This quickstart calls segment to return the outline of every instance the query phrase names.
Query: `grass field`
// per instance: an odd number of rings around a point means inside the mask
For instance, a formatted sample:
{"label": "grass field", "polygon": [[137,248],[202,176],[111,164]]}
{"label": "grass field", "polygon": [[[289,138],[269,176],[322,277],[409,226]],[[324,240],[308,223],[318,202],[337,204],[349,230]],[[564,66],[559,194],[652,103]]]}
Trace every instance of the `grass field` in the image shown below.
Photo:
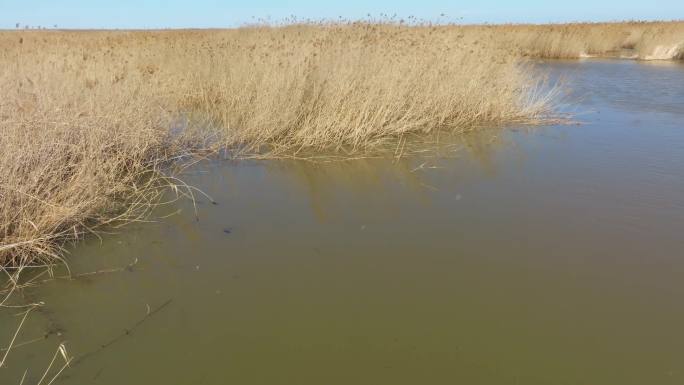
{"label": "grass field", "polygon": [[446,130],[457,133],[514,123],[539,123],[550,116],[553,96],[543,85],[543,79],[531,72],[528,57],[563,58],[610,54],[627,48],[641,58],[681,58],[684,23],[581,24],[537,26],[412,26],[362,23],[248,27],[230,30],[154,31],[33,31],[0,32],[0,132],[0,265],[13,267],[49,263],[61,258],[63,245],[107,226],[143,219],[167,187],[179,183],[167,175],[170,166],[180,158],[200,152],[228,149],[236,156],[298,156],[311,153],[366,154],[398,138]]}

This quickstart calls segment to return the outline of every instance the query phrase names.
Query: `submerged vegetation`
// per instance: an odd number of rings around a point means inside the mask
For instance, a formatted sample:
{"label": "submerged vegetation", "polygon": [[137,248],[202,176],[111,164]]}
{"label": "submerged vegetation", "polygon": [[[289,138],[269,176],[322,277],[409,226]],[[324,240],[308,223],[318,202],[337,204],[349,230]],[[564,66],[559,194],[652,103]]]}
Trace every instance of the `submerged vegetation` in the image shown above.
{"label": "submerged vegetation", "polygon": [[0,133],[0,265],[16,267],[50,263],[61,256],[61,246],[103,227],[143,219],[174,179],[163,172],[177,159],[200,151],[228,149],[236,156],[296,156],[325,151],[345,155],[367,153],[396,138],[445,130],[458,133],[489,126],[543,121],[550,113],[552,95],[529,69],[525,57],[579,57],[630,48],[643,58],[660,55],[660,46],[677,46],[682,40],[683,23],[641,23],[546,26],[407,26],[400,24],[349,23],[292,25],[279,27],[258,26],[229,30],[199,31],[28,31],[0,33]]}

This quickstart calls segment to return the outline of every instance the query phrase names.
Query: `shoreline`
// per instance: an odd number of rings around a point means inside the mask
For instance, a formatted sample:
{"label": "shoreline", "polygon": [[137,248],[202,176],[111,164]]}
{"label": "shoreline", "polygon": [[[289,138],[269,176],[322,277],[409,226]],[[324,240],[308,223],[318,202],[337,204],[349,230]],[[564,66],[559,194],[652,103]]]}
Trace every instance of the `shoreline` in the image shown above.
{"label": "shoreline", "polygon": [[[3,203],[0,207],[0,265],[19,266],[61,260],[63,243],[96,233],[99,226],[144,218],[165,185],[182,182],[158,174],[160,164],[196,149],[238,148],[275,157],[333,150],[346,157],[366,153],[393,139],[439,131],[466,132],[485,126],[543,122],[553,114],[553,92],[544,91],[543,82],[523,67],[531,59],[618,58],[628,60],[684,58],[684,22],[670,22],[533,25],[415,26],[359,22],[346,24],[262,26],[225,30],[85,31],[20,30],[0,33],[0,85],[9,92],[0,104],[0,128],[7,134],[0,143]],[[188,113],[197,119],[178,132],[174,132],[173,120]],[[152,180],[141,184],[141,175],[152,175]]]}

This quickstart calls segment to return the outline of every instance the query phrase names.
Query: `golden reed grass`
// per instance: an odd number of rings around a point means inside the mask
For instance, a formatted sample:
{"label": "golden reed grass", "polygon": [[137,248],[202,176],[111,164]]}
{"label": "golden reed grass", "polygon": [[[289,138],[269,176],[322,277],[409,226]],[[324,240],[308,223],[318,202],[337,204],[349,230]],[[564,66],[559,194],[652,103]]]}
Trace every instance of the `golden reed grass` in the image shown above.
{"label": "golden reed grass", "polygon": [[568,59],[595,56],[605,56],[620,57],[644,60],[684,60],[684,21],[673,21],[671,22],[634,22],[612,23],[577,23],[553,25],[508,25],[473,27],[474,29],[483,28],[489,31],[492,37],[520,54],[526,56],[546,58],[564,58]]}
{"label": "golden reed grass", "polygon": [[359,23],[354,25],[305,26],[235,31],[225,38],[223,49],[215,49],[215,44],[207,44],[184,99],[184,107],[207,119],[210,125],[221,128],[222,138],[227,147],[248,152],[284,153],[331,149],[353,153],[375,147],[389,138],[415,133],[426,133],[437,130],[465,131],[477,126],[535,119],[547,108],[546,100],[536,93],[538,85],[516,58],[497,46],[464,42],[455,29],[434,27],[406,27]]}
{"label": "golden reed grass", "polygon": [[[180,156],[195,149],[227,149],[238,155],[282,156],[325,151],[348,155],[372,150],[389,139],[444,130],[457,133],[488,126],[519,122],[535,122],[549,113],[549,95],[525,63],[523,56],[574,57],[584,53],[607,52],[630,42],[639,50],[681,32],[681,23],[655,24],[538,26],[413,26],[363,23],[247,27],[233,30],[181,31],[30,31],[0,32],[0,267],[50,263],[60,257],[63,245],[105,225],[119,224],[144,218],[171,180],[161,171]],[[569,51],[561,50],[563,41],[581,41]],[[593,38],[609,41],[597,45]]]}

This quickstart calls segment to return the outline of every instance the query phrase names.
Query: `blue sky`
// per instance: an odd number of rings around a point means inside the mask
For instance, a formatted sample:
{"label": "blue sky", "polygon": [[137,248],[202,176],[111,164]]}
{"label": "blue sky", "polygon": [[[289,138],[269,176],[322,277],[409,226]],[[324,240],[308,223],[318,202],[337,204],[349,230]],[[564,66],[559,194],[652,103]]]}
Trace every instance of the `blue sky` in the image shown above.
{"label": "blue sky", "polygon": [[574,0],[570,1],[536,0],[505,1],[501,0],[384,0],[371,2],[358,0],[351,0],[325,3],[312,0],[293,0],[285,1],[263,0],[234,1],[228,0],[197,0],[191,1],[169,0],[127,0],[109,1],[83,0],[0,0],[0,28],[14,28],[17,22],[22,25],[73,28],[170,28],[193,27],[231,27],[251,22],[257,18],[268,18],[277,21],[293,14],[300,18],[364,18],[369,13],[376,17],[383,13],[403,17],[414,16],[435,21],[455,21],[469,23],[531,22],[536,23],[574,21],[604,21],[634,19],[684,19],[684,0],[635,1],[631,0]]}

